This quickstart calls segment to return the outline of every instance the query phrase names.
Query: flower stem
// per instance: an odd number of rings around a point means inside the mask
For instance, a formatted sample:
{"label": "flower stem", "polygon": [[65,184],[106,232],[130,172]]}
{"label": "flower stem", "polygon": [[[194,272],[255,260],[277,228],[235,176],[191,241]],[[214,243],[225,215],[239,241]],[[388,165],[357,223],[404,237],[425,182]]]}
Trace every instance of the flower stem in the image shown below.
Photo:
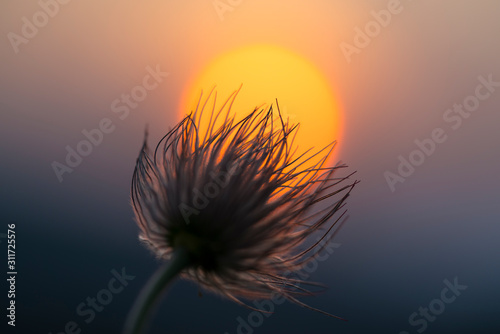
{"label": "flower stem", "polygon": [[189,258],[187,252],[181,248],[175,251],[170,261],[162,265],[154,274],[143,288],[136,300],[128,316],[125,324],[123,334],[139,334],[148,320],[156,305],[165,291],[167,286],[181,271],[189,265]]}

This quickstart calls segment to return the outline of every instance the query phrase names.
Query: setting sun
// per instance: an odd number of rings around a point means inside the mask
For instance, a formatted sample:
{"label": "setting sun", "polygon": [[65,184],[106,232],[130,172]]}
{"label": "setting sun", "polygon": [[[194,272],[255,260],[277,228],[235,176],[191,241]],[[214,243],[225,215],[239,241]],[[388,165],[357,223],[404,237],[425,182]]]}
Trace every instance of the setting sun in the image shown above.
{"label": "setting sun", "polygon": [[[242,85],[241,89],[232,106],[232,112],[237,113],[237,120],[246,115],[257,107],[267,108],[278,100],[280,110],[285,119],[289,117],[290,123],[301,123],[295,142],[299,148],[298,152],[303,152],[308,149],[314,147],[314,151],[321,149],[340,137],[341,125],[341,117],[338,104],[327,81],[315,66],[304,58],[285,49],[267,45],[259,45],[237,49],[222,55],[214,60],[196,77],[192,81],[185,91],[180,108],[182,118],[187,113],[196,109],[202,89],[205,98],[214,86],[217,92],[218,108],[236,90]],[[202,117],[202,122],[207,124],[210,113],[206,112]]]}

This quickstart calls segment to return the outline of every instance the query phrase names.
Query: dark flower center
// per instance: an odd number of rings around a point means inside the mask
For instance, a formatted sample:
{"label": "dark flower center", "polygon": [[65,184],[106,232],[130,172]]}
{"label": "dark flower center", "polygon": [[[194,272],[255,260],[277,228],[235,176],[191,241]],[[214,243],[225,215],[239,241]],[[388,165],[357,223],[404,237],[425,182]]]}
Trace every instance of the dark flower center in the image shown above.
{"label": "dark flower center", "polygon": [[217,259],[224,253],[224,248],[222,243],[217,237],[207,238],[207,234],[199,234],[195,232],[190,232],[183,230],[181,230],[172,237],[172,244],[174,249],[181,248],[185,249],[188,253],[192,264],[196,267],[202,267],[203,270],[210,271],[216,271],[219,267]]}

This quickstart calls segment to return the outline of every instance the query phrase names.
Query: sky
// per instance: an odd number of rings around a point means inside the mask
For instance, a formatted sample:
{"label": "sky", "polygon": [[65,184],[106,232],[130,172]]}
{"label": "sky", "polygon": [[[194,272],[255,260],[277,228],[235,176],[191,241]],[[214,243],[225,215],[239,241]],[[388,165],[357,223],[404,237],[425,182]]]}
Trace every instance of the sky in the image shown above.
{"label": "sky", "polygon": [[[166,329],[173,333],[346,333],[499,333],[499,236],[499,170],[500,42],[498,38],[500,3],[493,0],[471,1],[431,0],[371,1],[200,0],[190,1],[83,1],[44,0],[36,1],[5,1],[0,4],[0,147],[2,226],[0,232],[2,253],[6,254],[8,224],[16,224],[16,327],[10,326],[4,314],[1,326],[9,333],[39,332],[44,333],[119,333],[135,296],[160,263],[140,242],[129,199],[131,177],[147,125],[151,143],[158,140],[187,113],[182,99],[198,76],[215,58],[242,47],[263,43],[288,50],[311,63],[324,76],[339,107],[342,127],[335,158],[348,165],[360,181],[347,202],[349,217],[336,234],[328,258],[309,269],[310,279],[329,285],[327,292],[302,300],[310,305],[346,318],[348,322],[339,321],[289,303],[273,304],[274,313],[266,318],[209,293],[198,294],[198,287],[191,282],[177,281],[167,293],[151,326],[150,333],[159,333]],[[92,147],[81,147],[88,155],[66,162],[66,156],[97,129],[101,130]],[[120,99],[140,85],[149,87],[136,103],[127,104]],[[2,308],[5,313],[11,299],[6,296],[10,286],[2,279]],[[54,162],[66,165],[72,172],[57,174]],[[93,299],[104,301],[94,309],[87,304]]]}

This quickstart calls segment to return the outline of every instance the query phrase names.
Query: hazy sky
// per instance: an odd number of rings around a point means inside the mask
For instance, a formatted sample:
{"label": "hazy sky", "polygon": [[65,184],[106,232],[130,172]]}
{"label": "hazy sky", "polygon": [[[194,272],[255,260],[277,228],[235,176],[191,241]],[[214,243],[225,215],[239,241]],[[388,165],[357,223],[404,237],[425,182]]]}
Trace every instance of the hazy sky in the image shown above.
{"label": "hazy sky", "polygon": [[[241,46],[265,43],[288,49],[313,63],[326,77],[342,108],[343,126],[338,155],[362,181],[349,199],[349,218],[335,238],[335,252],[311,273],[311,279],[330,285],[328,292],[303,301],[350,320],[346,324],[287,303],[276,307],[275,313],[250,329],[257,333],[499,333],[499,294],[499,173],[500,39],[500,2],[494,0],[468,1],[367,1],[228,1],[68,1],[44,0],[38,1],[3,1],[0,5],[0,144],[2,181],[1,206],[6,221],[0,233],[7,233],[7,222],[17,222],[17,326],[7,333],[25,332],[60,333],[68,322],[75,321],[84,333],[118,333],[134,298],[159,263],[137,240],[137,231],[129,201],[129,187],[137,153],[142,143],[145,126],[149,124],[151,143],[179,120],[182,93],[213,58]],[[238,316],[248,323],[250,311],[207,293],[200,299],[196,285],[178,281],[164,301],[150,333],[166,328],[173,333],[238,333]],[[91,319],[76,308],[89,297],[95,297],[122,268],[135,278]],[[96,127],[104,131],[103,139],[60,180],[54,171],[54,161],[64,163],[68,146],[73,150]],[[137,105],[121,101],[122,94],[128,94],[150,74],[149,91]],[[420,308],[431,308],[427,318]]]}

